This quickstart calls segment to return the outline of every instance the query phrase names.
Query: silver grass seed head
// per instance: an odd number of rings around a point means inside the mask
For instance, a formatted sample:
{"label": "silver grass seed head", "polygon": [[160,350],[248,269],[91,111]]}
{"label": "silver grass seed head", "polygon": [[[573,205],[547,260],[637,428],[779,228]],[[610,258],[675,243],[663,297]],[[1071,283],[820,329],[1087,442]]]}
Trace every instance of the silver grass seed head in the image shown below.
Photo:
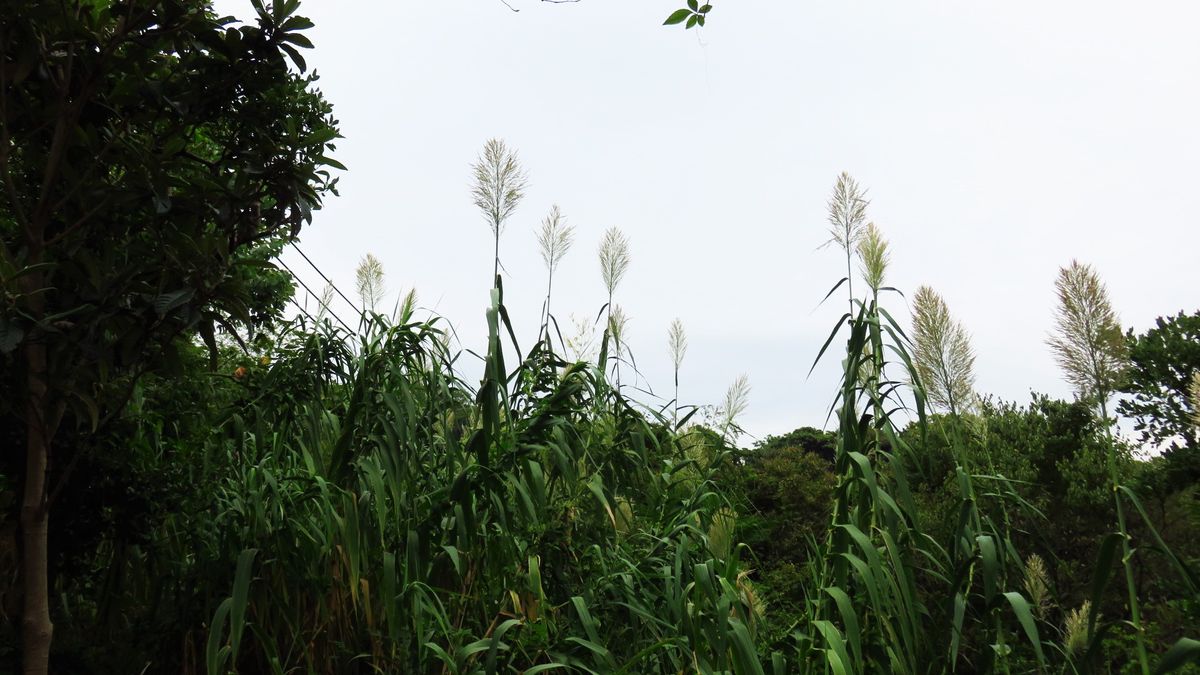
{"label": "silver grass seed head", "polygon": [[1036,553],[1028,556],[1025,567],[1025,579],[1024,583],[1026,592],[1034,613],[1040,618],[1044,619],[1051,603],[1049,583],[1049,575],[1043,558]]}
{"label": "silver grass seed head", "polygon": [[726,391],[721,411],[721,425],[723,436],[727,436],[732,432],[736,435],[737,429],[737,423],[748,407],[751,388],[747,375],[741,374],[734,381]]}
{"label": "silver grass seed head", "polygon": [[914,368],[925,389],[928,400],[933,405],[947,411],[962,412],[974,403],[974,369],[975,354],[966,329],[951,316],[947,305],[940,295],[928,286],[921,286],[916,291],[913,301],[913,358]]}
{"label": "silver grass seed head", "polygon": [[364,309],[373,311],[386,293],[384,269],[381,262],[372,254],[368,253],[360,262],[356,269],[356,288]]}
{"label": "silver grass seed head", "polygon": [[1103,402],[1119,387],[1128,366],[1127,348],[1117,315],[1111,304],[1106,287],[1094,269],[1089,265],[1073,260],[1069,266],[1061,268],[1055,284],[1058,301],[1055,318],[1055,331],[1046,339],[1060,368],[1080,399],[1092,399]]}
{"label": "silver grass seed head", "polygon": [[669,348],[673,364],[676,371],[680,369],[688,347],[687,339],[683,324],[679,318],[675,318],[670,325],[668,336]]}
{"label": "silver grass seed head", "polygon": [[332,284],[327,283],[324,287],[318,300],[318,309],[316,319],[318,322],[326,318],[330,311],[330,304],[332,301],[335,290]]}
{"label": "silver grass seed head", "polygon": [[489,139],[477,161],[472,167],[473,178],[472,195],[474,204],[481,212],[496,237],[500,235],[505,223],[515,210],[523,197],[528,181],[527,175],[521,166],[516,152],[508,148],[502,139]]}
{"label": "silver grass seed head", "polygon": [[411,318],[417,307],[418,301],[418,296],[416,288],[412,288],[404,295],[399,307],[399,316],[403,322],[407,322]]}
{"label": "silver grass seed head", "polygon": [[628,334],[629,317],[625,313],[622,307],[618,305],[613,305],[608,316],[608,328],[614,347],[614,353],[618,355],[625,354]]}
{"label": "silver grass seed head", "polygon": [[882,286],[886,275],[886,270],[890,260],[889,245],[879,229],[874,222],[869,222],[866,227],[861,237],[857,243],[857,250],[862,275],[868,286],[877,293]]}
{"label": "silver grass seed head", "polygon": [[848,173],[842,172],[839,176],[827,205],[831,238],[826,242],[825,246],[836,243],[849,254],[854,250],[864,233],[864,224],[868,203],[865,192]]}
{"label": "silver grass seed head", "polygon": [[631,260],[628,240],[617,227],[611,227],[606,232],[601,242],[598,253],[602,277],[607,292],[611,296],[628,270]]}
{"label": "silver grass seed head", "polygon": [[574,230],[572,226],[567,223],[558,206],[552,205],[550,212],[542,222],[538,235],[538,241],[541,255],[548,270],[551,274],[556,270],[558,264],[569,249],[573,242]]}
{"label": "silver grass seed head", "polygon": [[1090,639],[1089,628],[1091,621],[1092,607],[1089,600],[1085,600],[1080,607],[1069,612],[1065,618],[1064,633],[1065,646],[1068,653],[1075,656],[1082,654]]}

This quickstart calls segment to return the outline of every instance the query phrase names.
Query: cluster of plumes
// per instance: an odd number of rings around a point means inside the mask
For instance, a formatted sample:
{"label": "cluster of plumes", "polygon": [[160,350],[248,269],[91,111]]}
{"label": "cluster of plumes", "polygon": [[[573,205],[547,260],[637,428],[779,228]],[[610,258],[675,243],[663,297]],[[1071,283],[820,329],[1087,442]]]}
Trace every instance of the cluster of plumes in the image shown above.
{"label": "cluster of plumes", "polygon": [[[492,139],[485,144],[483,151],[473,166],[472,200],[488,223],[496,242],[495,270],[499,271],[499,239],[505,225],[523,198],[529,180],[516,155],[502,140]],[[882,282],[888,258],[887,245],[875,225],[862,226],[867,203],[856,183],[846,174],[841,175],[835,196],[830,203],[833,238],[849,252],[857,251],[862,263],[863,275],[876,291]],[[629,316],[614,300],[616,291],[629,269],[631,262],[629,240],[618,227],[609,227],[597,248],[601,276],[608,298],[605,326],[617,358],[628,354]],[[574,241],[574,228],[568,224],[558,205],[553,205],[536,233],[540,252],[548,273],[546,307],[547,322],[554,273]],[[748,406],[749,380],[742,374],[731,385],[719,410],[719,425],[725,435],[738,433],[737,420]],[[577,360],[590,359],[594,348],[594,330],[586,321],[573,317],[574,335],[564,342]],[[669,327],[668,344],[674,370],[677,399],[679,373],[688,345],[682,322],[676,318]],[[360,265],[360,296],[376,287],[382,290],[382,268],[376,277],[368,274],[364,285],[363,269]]]}
{"label": "cluster of plumes", "polygon": [[[836,245],[843,249],[846,257],[847,273],[846,281],[852,312],[854,307],[853,281],[850,276],[852,259],[857,256],[860,274],[874,296],[882,289],[890,259],[889,246],[880,229],[875,223],[866,221],[866,209],[869,204],[865,191],[848,173],[842,172],[838,177],[832,194],[827,204],[831,238],[822,246]],[[872,345],[868,342],[864,348],[863,359],[859,369],[859,385],[865,387],[877,386],[881,373],[877,372],[876,361],[872,356]]]}
{"label": "cluster of plumes", "polygon": [[[918,288],[913,304],[913,361],[918,378],[924,386],[928,400],[936,407],[955,414],[971,407],[974,397],[974,354],[968,333],[963,326],[952,318],[944,300],[928,286]],[[831,236],[825,245],[838,245],[846,252],[848,273],[853,255],[858,257],[860,275],[872,293],[877,294],[883,289],[890,260],[889,246],[880,229],[874,222],[868,222],[866,192],[851,176],[844,172],[838,177],[827,205]],[[866,379],[878,377],[869,366],[862,369],[861,376]]]}
{"label": "cluster of plumes", "polygon": [[613,345],[613,354],[619,358],[624,355],[628,355],[627,342],[628,317],[622,308],[614,302],[613,298],[617,288],[627,272],[631,262],[628,238],[615,226],[609,228],[602,239],[598,251],[598,255],[602,279],[608,296],[607,313],[607,329]]}
{"label": "cluster of plumes", "polygon": [[[1056,285],[1058,301],[1055,330],[1048,342],[1060,367],[1080,399],[1095,402],[1106,416],[1108,399],[1118,390],[1127,367],[1126,344],[1103,282],[1090,266],[1075,261],[1060,270]],[[974,352],[967,329],[952,317],[944,299],[928,286],[920,286],[913,299],[913,366],[929,401],[935,408],[954,414],[969,410],[974,404]],[[874,294],[882,290],[890,257],[887,243],[878,227],[867,219],[866,191],[846,172],[839,175],[827,204],[830,238],[825,245],[837,245],[845,251],[848,275],[852,259],[857,254],[862,278]],[[1200,374],[1192,385],[1192,405],[1196,423],[1200,426]],[[852,278],[846,277],[853,309]]]}
{"label": "cluster of plumes", "polygon": [[1105,413],[1107,401],[1119,387],[1127,365],[1127,349],[1118,318],[1109,300],[1106,287],[1091,266],[1074,261],[1069,266],[1061,268],[1055,285],[1059,302],[1055,318],[1055,331],[1047,341],[1057,362],[1080,399],[1096,402]]}
{"label": "cluster of plumes", "polygon": [[872,291],[877,293],[882,287],[890,257],[888,244],[875,222],[866,222],[866,209],[869,204],[865,192],[849,174],[844,172],[839,175],[832,194],[827,204],[830,239],[822,246],[837,245],[845,251],[848,268],[852,256],[857,254],[862,277]]}

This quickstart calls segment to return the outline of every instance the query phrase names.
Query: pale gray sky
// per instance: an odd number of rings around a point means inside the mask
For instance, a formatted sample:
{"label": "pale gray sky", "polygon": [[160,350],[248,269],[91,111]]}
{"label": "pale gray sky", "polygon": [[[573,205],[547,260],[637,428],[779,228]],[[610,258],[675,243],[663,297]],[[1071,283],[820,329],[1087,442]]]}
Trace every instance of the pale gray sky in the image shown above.
{"label": "pale gray sky", "polygon": [[[336,156],[351,170],[302,238],[302,248],[349,293],[357,260],[370,251],[384,262],[393,292],[416,286],[423,304],[452,320],[469,348],[484,344],[491,255],[490,231],[470,204],[469,167],[487,138],[500,137],[519,150],[532,187],[501,241],[508,304],[526,348],[535,332],[545,275],[533,231],[554,202],[577,228],[577,241],[556,278],[555,309],[565,329],[570,313],[593,317],[604,302],[595,249],[605,228],[619,225],[632,241],[633,267],[616,296],[631,317],[630,340],[642,371],[658,392],[671,385],[665,333],[673,316],[684,320],[691,344],[681,381],[684,402],[715,403],[738,373],[747,373],[754,388],[744,426],[756,436],[822,423],[836,384],[837,354],[808,379],[804,374],[844,304],[816,305],[841,274],[838,253],[817,247],[828,238],[824,206],[838,171],[847,170],[870,190],[870,214],[892,243],[891,283],[910,293],[922,282],[937,288],[975,337],[979,391],[1025,402],[1030,390],[1069,396],[1043,341],[1052,324],[1056,270],[1076,256],[1101,271],[1125,324],[1144,329],[1159,315],[1200,306],[1200,38],[1200,4],[1193,2],[1004,2],[805,0],[801,2],[718,0],[704,32],[659,25],[682,0],[584,0],[570,5],[514,0],[515,14],[496,0],[380,1],[305,0],[301,13],[313,18],[315,51],[305,55],[337,112],[345,137]],[[248,2],[227,0],[219,8],[247,17]],[[291,254],[285,259],[299,272],[304,263]],[[898,297],[892,312],[908,316]]]}

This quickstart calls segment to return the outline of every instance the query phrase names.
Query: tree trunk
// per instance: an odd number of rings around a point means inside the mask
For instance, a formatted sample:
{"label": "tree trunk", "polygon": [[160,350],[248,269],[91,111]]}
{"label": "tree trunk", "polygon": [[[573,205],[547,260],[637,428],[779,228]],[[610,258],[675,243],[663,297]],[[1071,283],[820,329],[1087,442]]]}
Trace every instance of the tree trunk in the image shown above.
{"label": "tree trunk", "polygon": [[47,369],[46,346],[35,338],[23,347],[27,369],[27,404],[25,413],[27,438],[26,467],[21,515],[23,545],[21,574],[24,594],[24,607],[22,629],[22,656],[23,672],[27,675],[47,675],[49,665],[49,653],[53,630],[49,612],[47,537],[48,531],[47,474],[53,430],[47,398],[46,373]]}

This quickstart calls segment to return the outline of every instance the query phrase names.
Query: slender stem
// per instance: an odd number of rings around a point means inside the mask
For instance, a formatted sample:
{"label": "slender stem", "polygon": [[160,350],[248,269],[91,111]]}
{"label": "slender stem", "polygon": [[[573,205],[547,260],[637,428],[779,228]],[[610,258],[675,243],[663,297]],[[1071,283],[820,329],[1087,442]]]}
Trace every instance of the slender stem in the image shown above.
{"label": "slender stem", "polygon": [[543,320],[542,329],[548,344],[550,341],[549,328],[550,306],[552,291],[553,269],[550,269],[548,275],[547,291],[546,295],[544,315]]}
{"label": "slender stem", "polygon": [[677,367],[675,370],[674,385],[675,388],[674,397],[673,426],[677,431],[678,427],[679,389],[679,371]]}
{"label": "slender stem", "polygon": [[1131,621],[1134,626],[1139,665],[1142,675],[1147,675],[1151,672],[1145,643],[1144,627],[1140,619],[1140,610],[1136,585],[1133,570],[1133,564],[1123,504],[1120,494],[1120,484],[1117,468],[1115,439],[1108,424],[1107,401],[1103,398],[1099,401],[1108,440],[1108,465],[1117,514],[1122,551],[1122,561],[1125,575]]}
{"label": "slender stem", "polygon": [[492,277],[494,285],[498,276],[499,262],[499,238],[500,222],[496,220],[494,226],[495,235],[494,240],[494,268]]}
{"label": "slender stem", "polygon": [[24,607],[22,633],[24,672],[28,674],[45,674],[48,669],[49,650],[53,633],[53,626],[49,612],[48,565],[48,510],[46,480],[49,464],[49,451],[52,440],[47,424],[46,347],[40,342],[32,342],[23,347],[28,367],[27,386],[29,390],[26,408],[26,432],[27,436],[26,471],[21,512],[21,525],[23,546],[22,569],[24,592]]}
{"label": "slender stem", "polygon": [[852,316],[853,315],[854,309],[853,301],[854,297],[853,293],[852,268],[852,257],[850,245],[848,242],[846,246],[847,280],[849,309]]}

